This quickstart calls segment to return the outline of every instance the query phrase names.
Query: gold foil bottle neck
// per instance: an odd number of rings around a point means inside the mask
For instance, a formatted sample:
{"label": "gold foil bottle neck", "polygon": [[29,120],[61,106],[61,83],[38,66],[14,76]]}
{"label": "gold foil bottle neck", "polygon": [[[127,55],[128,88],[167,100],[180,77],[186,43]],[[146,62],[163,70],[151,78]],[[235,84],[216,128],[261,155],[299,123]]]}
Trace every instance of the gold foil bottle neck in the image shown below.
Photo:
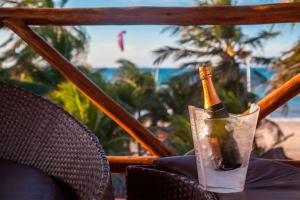
{"label": "gold foil bottle neck", "polygon": [[211,66],[207,65],[205,65],[200,67],[199,68],[199,76],[201,80],[203,88],[204,98],[204,109],[207,109],[212,106],[221,102],[214,87],[212,79],[212,70]]}
{"label": "gold foil bottle neck", "polygon": [[212,73],[211,66],[207,65],[205,65],[200,67],[199,68],[199,75],[201,80],[210,78],[212,77]]}

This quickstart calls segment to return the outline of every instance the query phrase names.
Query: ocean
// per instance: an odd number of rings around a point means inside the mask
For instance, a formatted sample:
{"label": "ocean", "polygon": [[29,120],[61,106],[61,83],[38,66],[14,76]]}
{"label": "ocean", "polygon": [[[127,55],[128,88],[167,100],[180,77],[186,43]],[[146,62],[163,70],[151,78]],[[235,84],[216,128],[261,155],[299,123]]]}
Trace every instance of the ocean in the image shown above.
{"label": "ocean", "polygon": [[[259,99],[263,98],[266,94],[267,85],[260,83],[260,77],[265,77],[263,78],[269,79],[272,75],[274,73],[269,71],[264,68],[256,68],[251,70],[251,87],[253,92],[257,95]],[[287,103],[288,112],[283,112],[283,107],[279,108],[268,117],[277,119],[296,120],[300,119],[300,95],[296,96]],[[178,70],[178,68],[160,68],[157,75],[155,68],[151,68],[141,67],[140,71],[144,72],[148,72],[154,75],[154,76],[158,75],[157,86],[163,85],[167,80],[174,76],[178,75],[183,72]],[[116,68],[98,68],[96,69],[102,72],[106,80],[112,80],[116,74],[117,71]],[[245,69],[241,69],[244,71],[245,73]]]}

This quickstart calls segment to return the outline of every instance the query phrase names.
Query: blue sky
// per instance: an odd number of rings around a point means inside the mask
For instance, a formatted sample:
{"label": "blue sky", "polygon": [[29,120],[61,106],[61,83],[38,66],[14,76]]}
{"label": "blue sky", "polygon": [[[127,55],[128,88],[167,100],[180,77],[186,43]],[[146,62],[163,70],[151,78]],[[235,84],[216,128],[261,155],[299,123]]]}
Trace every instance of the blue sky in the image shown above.
{"label": "blue sky", "polygon": [[[138,66],[153,66],[152,64],[155,57],[152,53],[152,51],[159,47],[167,45],[175,45],[177,37],[169,37],[168,33],[161,34],[161,31],[165,26],[156,26],[150,25],[144,26],[138,25],[140,26],[85,26],[90,38],[89,51],[86,60],[87,63],[94,67],[112,67],[116,66],[115,61],[121,58],[125,58],[137,63]],[[115,7],[138,6],[193,6],[196,2],[193,0],[69,0],[66,6],[70,8],[89,7]],[[300,27],[298,23],[292,31],[290,25],[279,25],[275,26],[275,29],[279,29],[284,33],[275,39],[267,41],[264,45],[264,52],[257,51],[256,54],[271,56],[279,56],[283,50],[284,51],[291,47],[300,37]],[[270,27],[267,25],[254,25],[250,26],[242,26],[242,28],[247,35],[252,36],[261,31]],[[128,32],[125,36],[125,51],[121,52],[117,45],[117,35],[121,30],[125,30]],[[234,4],[242,5],[258,4],[262,2],[267,3],[276,3],[276,0],[267,0],[263,1],[255,0],[236,0]],[[179,66],[179,63],[175,63],[170,59],[169,59],[162,63],[160,67],[175,67]],[[0,31],[0,43],[9,34],[5,31]]]}

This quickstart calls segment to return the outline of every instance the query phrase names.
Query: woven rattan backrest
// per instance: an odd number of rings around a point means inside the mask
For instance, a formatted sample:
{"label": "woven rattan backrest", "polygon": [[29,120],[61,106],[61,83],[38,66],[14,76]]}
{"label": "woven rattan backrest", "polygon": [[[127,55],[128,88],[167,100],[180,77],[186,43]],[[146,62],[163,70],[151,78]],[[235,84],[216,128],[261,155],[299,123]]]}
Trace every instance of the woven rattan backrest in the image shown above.
{"label": "woven rattan backrest", "polygon": [[107,191],[110,184],[109,166],[103,150],[96,137],[84,126],[62,109],[43,98],[26,91],[8,85],[0,82],[0,158],[12,160],[22,164],[29,165],[40,169],[48,174],[57,178],[73,187],[80,199],[89,200],[96,199],[94,200],[103,199]]}

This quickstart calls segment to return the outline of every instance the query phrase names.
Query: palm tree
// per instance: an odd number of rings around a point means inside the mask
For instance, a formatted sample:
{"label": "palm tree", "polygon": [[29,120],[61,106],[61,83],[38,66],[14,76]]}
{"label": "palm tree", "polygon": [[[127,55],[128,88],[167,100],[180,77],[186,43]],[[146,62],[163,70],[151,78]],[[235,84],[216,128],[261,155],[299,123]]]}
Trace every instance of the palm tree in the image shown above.
{"label": "palm tree", "polygon": [[149,73],[145,72],[140,72],[135,64],[125,59],[121,59],[116,62],[120,65],[117,71],[117,74],[114,80],[115,89],[117,94],[117,101],[127,109],[130,113],[137,115],[137,118],[142,121],[150,121],[150,126],[155,126],[158,121],[166,117],[166,111],[160,100],[157,96],[156,86],[153,75]]}
{"label": "palm tree", "polygon": [[[233,26],[211,25],[213,26],[189,26],[185,27],[177,26],[168,27],[162,31],[171,31],[171,35],[175,35],[180,37],[177,46],[165,46],[154,51],[157,57],[153,64],[159,64],[169,57],[173,57],[175,61],[182,61],[181,66],[183,68],[190,68],[193,73],[190,75],[196,75],[196,69],[199,65],[208,64],[208,63],[214,66],[215,81],[221,97],[230,96],[241,101],[239,110],[234,110],[234,112],[240,112],[245,109],[252,96],[247,93],[244,84],[244,76],[239,66],[246,63],[246,59],[252,58],[252,61],[257,64],[265,64],[270,62],[271,58],[259,57],[253,56],[253,51],[250,49],[261,48],[262,46],[262,42],[273,37],[277,36],[280,32],[271,32],[263,31],[254,37],[249,37],[244,34],[241,27]],[[204,4],[225,5],[231,5],[231,0],[217,0],[206,2]],[[196,81],[192,84],[198,84],[199,90],[201,90],[199,82]],[[226,89],[226,92],[222,91],[222,88]]]}
{"label": "palm tree", "polygon": [[[244,34],[241,27],[235,26],[227,26],[213,25],[211,26],[188,26],[184,27],[178,26],[173,26],[165,28],[162,32],[170,31],[172,36],[179,36],[178,45],[174,46],[165,46],[154,51],[157,57],[153,64],[159,64],[171,56],[176,62],[180,60],[180,67],[187,69],[185,73],[172,79],[167,83],[167,87],[160,91],[160,96],[167,108],[172,110],[169,120],[170,124],[169,129],[172,134],[170,138],[171,142],[177,151],[181,153],[187,151],[192,145],[191,134],[189,128],[189,120],[187,116],[187,105],[202,106],[202,88],[198,77],[197,68],[199,65],[210,64],[214,66],[214,78],[216,89],[227,109],[232,113],[240,113],[245,110],[249,102],[254,100],[255,96],[247,91],[244,82],[245,78],[240,68],[241,65],[245,65],[247,60],[251,59],[253,63],[266,65],[271,62],[273,58],[257,57],[253,55],[253,49],[262,48],[263,41],[277,36],[280,32],[263,31],[256,36],[250,37]],[[212,0],[199,3],[200,6],[204,4],[225,5],[231,5],[231,0]],[[185,126],[185,131],[180,128]]]}
{"label": "palm tree", "polygon": [[[298,40],[294,45],[292,48],[287,51],[283,52],[279,59],[274,60],[271,66],[270,65],[270,70],[274,71],[275,72],[270,81],[269,82],[269,91],[273,90],[277,88],[281,85],[283,84],[291,78],[299,73],[300,73],[300,40]],[[287,3],[300,2],[300,0],[280,0],[280,2],[285,3]],[[296,26],[292,23],[292,27]]]}
{"label": "palm tree", "polygon": [[[9,79],[13,79],[21,81],[44,83],[55,87],[57,83],[63,80],[60,74],[50,66],[42,60],[40,56],[34,52],[32,48],[28,46],[18,37],[12,33],[0,46],[2,50],[0,57],[0,70],[9,67]],[[55,48],[69,60],[76,64],[80,61],[81,57],[85,55],[87,48],[88,37],[84,29],[77,27],[69,27],[47,26],[41,26],[32,28],[42,36]],[[62,7],[66,4],[67,0],[56,1],[57,3],[51,0],[24,0],[20,1],[16,0],[3,0],[1,5],[17,7],[48,7],[52,8],[57,6]]]}
{"label": "palm tree", "polygon": [[271,67],[271,70],[274,70],[275,72],[270,82],[270,90],[271,90],[275,89],[283,84],[294,76],[300,73],[300,41],[296,41],[298,42],[289,50],[283,53],[282,58],[279,59],[275,61]]}
{"label": "palm tree", "polygon": [[189,75],[187,74],[183,74],[185,75],[175,76],[171,78],[166,82],[166,86],[160,88],[158,92],[159,97],[163,103],[165,107],[171,111],[172,111],[169,116],[170,119],[173,115],[187,115],[187,105],[193,105],[200,106],[200,102],[202,102],[202,99],[200,97],[200,90],[198,93],[198,89],[195,84],[191,84],[189,80]]}
{"label": "palm tree", "polygon": [[[119,68],[117,70],[117,74],[113,81],[114,89],[117,96],[116,101],[118,101],[125,109],[131,113],[146,126],[150,129],[155,133],[160,131],[157,125],[158,122],[167,118],[167,113],[165,108],[159,98],[157,94],[155,81],[153,75],[147,72],[140,72],[135,63],[125,59],[121,59],[116,62],[119,64]],[[141,149],[141,147],[138,143],[137,153],[140,155],[146,152]]]}
{"label": "palm tree", "polygon": [[[300,40],[299,40],[295,42],[295,43],[290,49],[282,53],[282,54],[278,59],[274,59],[272,63],[269,68],[269,70],[273,71],[274,73],[271,78],[272,79],[264,81],[269,85],[267,92],[271,92],[271,91],[276,89],[290,79],[300,73]],[[283,107],[282,112],[286,114],[289,112],[288,104],[285,104]],[[281,1],[285,3],[300,2],[300,0],[283,0]],[[295,24],[291,24],[291,27],[294,28]]]}

